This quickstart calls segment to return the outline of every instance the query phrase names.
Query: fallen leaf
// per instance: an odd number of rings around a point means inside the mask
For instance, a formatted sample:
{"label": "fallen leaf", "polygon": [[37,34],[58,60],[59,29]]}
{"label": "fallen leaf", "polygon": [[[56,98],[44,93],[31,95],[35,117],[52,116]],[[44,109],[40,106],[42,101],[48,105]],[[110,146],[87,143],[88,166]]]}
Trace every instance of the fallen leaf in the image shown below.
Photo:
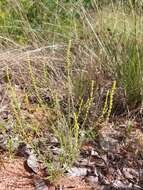
{"label": "fallen leaf", "polygon": [[39,165],[36,157],[34,154],[33,154],[29,155],[29,156],[26,162],[26,163],[30,170],[31,169],[34,173],[38,173],[39,169]]}
{"label": "fallen leaf", "polygon": [[35,179],[34,181],[36,190],[48,190],[49,189],[47,185],[44,180],[40,179]]}
{"label": "fallen leaf", "polygon": [[83,168],[73,167],[69,169],[68,172],[68,176],[76,177],[85,176],[87,175],[88,171],[88,169],[87,168]]}
{"label": "fallen leaf", "polygon": [[132,189],[133,186],[132,183],[127,184],[122,182],[123,181],[117,180],[116,179],[112,185],[113,187],[120,190],[120,189],[124,190],[128,190]]}
{"label": "fallen leaf", "polygon": [[86,180],[90,185],[94,186],[98,184],[98,177],[96,176],[88,176]]}

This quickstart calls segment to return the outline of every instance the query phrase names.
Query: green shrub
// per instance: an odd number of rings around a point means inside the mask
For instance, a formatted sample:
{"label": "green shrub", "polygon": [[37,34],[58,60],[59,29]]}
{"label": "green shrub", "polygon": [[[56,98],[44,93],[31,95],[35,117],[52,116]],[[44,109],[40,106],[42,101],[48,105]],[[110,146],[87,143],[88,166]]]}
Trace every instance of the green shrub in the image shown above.
{"label": "green shrub", "polygon": [[143,58],[142,45],[139,46],[139,45],[136,40],[131,40],[133,41],[128,40],[130,41],[125,42],[122,48],[120,55],[120,62],[117,67],[117,72],[118,78],[120,82],[123,86],[124,87],[127,98],[127,102],[129,106],[134,107],[141,103],[142,101],[142,76],[143,62]]}

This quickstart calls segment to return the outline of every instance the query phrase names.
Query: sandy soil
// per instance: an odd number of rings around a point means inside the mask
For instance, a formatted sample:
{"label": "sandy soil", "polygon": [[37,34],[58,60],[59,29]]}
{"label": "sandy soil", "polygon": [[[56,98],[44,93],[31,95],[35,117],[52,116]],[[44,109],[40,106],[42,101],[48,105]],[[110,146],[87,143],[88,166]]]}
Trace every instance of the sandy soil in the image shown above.
{"label": "sandy soil", "polygon": [[[17,158],[15,159],[10,159],[12,160],[6,159],[5,159],[1,165],[0,170],[0,190],[36,190],[35,186],[34,185],[34,180],[30,173],[25,170],[24,165],[24,160],[21,158]],[[66,189],[71,190],[69,189],[76,190],[89,190],[91,189],[81,178],[77,177],[61,177],[61,178],[57,180],[53,186],[50,186],[43,190],[52,190],[61,189]]]}
{"label": "sandy soil", "polygon": [[4,162],[1,167],[0,172],[0,190],[35,190],[33,182],[33,180],[28,172],[24,169],[23,162],[24,162],[23,159],[15,159],[13,160],[9,160]]}

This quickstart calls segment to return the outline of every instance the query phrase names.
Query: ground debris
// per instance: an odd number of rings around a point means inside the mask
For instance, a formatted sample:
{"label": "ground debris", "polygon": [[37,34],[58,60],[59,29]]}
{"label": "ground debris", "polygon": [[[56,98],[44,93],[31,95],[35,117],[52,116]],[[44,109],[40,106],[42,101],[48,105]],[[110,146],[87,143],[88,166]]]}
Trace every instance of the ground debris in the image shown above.
{"label": "ground debris", "polygon": [[68,175],[73,177],[77,177],[86,176],[88,172],[88,169],[87,168],[83,168],[73,167],[68,170]]}
{"label": "ground debris", "polygon": [[36,190],[49,190],[48,186],[47,185],[43,179],[34,179],[34,183]]}
{"label": "ground debris", "polygon": [[[134,141],[132,133],[136,133],[132,131],[130,135],[126,135],[126,130],[127,125],[122,125],[116,127],[112,125],[110,127],[108,122],[108,125],[104,127],[99,132],[99,137],[91,143],[90,141],[90,146],[82,146],[81,153],[79,159],[75,163],[75,169],[71,168],[71,174],[70,172],[67,174],[82,176],[95,190],[98,185],[104,189],[122,190],[127,189],[132,190],[137,189],[143,189],[142,170],[143,172],[143,163],[141,155],[136,153],[135,151],[129,151],[128,145],[132,146],[135,142],[136,136],[134,136]],[[141,143],[138,145],[136,140],[136,146],[141,147]],[[132,135],[132,140],[130,139]],[[139,138],[142,135],[140,134]],[[136,130],[138,129],[133,129]]]}

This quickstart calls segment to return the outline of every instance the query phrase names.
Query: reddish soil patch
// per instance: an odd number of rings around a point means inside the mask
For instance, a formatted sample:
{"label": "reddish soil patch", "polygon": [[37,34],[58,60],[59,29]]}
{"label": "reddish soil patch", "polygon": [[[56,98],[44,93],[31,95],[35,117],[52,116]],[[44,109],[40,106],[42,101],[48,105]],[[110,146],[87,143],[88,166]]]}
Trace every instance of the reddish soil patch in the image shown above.
{"label": "reddish soil patch", "polygon": [[[15,159],[10,160],[6,159],[4,160],[0,167],[0,190],[36,190],[35,186],[34,185],[34,180],[29,172],[26,171],[24,167],[24,160],[21,158],[17,158]],[[83,190],[91,190],[91,187],[86,184],[84,180],[81,179],[83,178],[77,177],[61,177],[55,182],[53,186],[47,187],[46,190],[48,189],[49,190],[61,189],[62,186],[64,188],[62,189]]]}
{"label": "reddish soil patch", "polygon": [[24,168],[23,163],[23,159],[12,159],[14,160],[5,161],[3,165],[1,166],[0,173],[0,190],[35,190],[33,183],[33,181],[30,175]]}

